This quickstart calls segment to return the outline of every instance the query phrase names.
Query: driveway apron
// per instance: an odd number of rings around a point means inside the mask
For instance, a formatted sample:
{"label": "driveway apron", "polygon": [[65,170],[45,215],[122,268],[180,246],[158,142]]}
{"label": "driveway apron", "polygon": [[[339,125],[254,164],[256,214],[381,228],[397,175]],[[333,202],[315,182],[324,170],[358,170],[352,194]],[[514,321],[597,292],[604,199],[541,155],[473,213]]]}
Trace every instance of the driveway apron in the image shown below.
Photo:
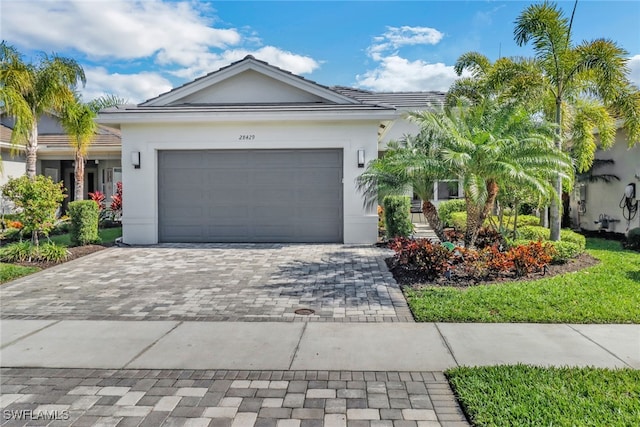
{"label": "driveway apron", "polygon": [[[341,322],[413,322],[412,317],[400,290],[383,260],[391,254],[388,250],[369,246],[292,244],[164,244],[151,247],[111,248],[35,274],[0,287],[1,315],[4,319],[181,320],[228,321],[318,321]],[[309,309],[301,314],[295,314],[299,309]]]}

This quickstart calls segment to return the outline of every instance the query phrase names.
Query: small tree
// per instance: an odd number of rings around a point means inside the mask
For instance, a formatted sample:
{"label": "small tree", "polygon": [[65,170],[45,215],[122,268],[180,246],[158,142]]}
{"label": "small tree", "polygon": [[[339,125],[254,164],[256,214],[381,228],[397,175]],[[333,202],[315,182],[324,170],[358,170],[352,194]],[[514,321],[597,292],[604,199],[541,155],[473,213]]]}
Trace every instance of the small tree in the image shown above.
{"label": "small tree", "polygon": [[32,233],[32,243],[37,246],[39,242],[38,237],[40,233],[47,235],[53,229],[55,222],[57,210],[65,196],[62,183],[54,183],[52,179],[41,175],[36,175],[32,180],[25,176],[10,179],[2,188],[2,192],[7,199],[11,200],[19,211],[19,219],[23,224],[25,230]]}

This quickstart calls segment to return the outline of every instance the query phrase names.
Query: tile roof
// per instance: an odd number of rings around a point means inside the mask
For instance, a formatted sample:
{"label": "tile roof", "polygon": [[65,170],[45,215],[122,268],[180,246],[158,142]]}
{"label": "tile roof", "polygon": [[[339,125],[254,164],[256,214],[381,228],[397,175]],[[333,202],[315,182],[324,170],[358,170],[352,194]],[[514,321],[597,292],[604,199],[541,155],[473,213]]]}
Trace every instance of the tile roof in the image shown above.
{"label": "tile roof", "polygon": [[329,89],[357,100],[363,103],[381,105],[389,105],[399,109],[432,107],[430,108],[440,108],[444,104],[445,94],[444,92],[431,91],[427,92],[374,92],[361,89],[339,86],[334,86]]}

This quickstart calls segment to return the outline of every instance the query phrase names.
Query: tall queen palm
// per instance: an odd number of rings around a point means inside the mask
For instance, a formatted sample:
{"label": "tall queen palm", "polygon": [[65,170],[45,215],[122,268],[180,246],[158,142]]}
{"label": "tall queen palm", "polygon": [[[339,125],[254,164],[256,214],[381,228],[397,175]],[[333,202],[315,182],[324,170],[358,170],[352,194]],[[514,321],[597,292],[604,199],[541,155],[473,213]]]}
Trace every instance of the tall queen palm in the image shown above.
{"label": "tall queen palm", "polygon": [[0,45],[0,91],[6,112],[15,119],[15,123],[12,136],[12,143],[24,143],[26,150],[26,175],[31,178],[35,177],[38,145],[38,120],[41,115],[51,112],[61,112],[67,104],[74,103],[74,89],[78,83],[86,83],[83,68],[74,60],[54,55],[43,55],[37,64],[25,63],[17,50],[3,41]]}
{"label": "tall queen palm", "polygon": [[[640,139],[640,92],[628,81],[627,52],[612,41],[603,38],[574,45],[571,39],[571,30],[577,4],[576,0],[571,18],[566,18],[556,4],[547,2],[528,6],[516,19],[514,33],[515,41],[520,45],[532,43],[536,58],[543,72],[545,93],[547,97],[545,112],[548,118],[556,123],[555,145],[560,149],[570,149],[577,164],[578,172],[586,171],[592,164],[596,147],[593,128],[598,127],[601,145],[605,148],[613,144],[615,137],[614,119],[623,118],[630,145],[637,143]],[[558,196],[553,199],[550,211],[551,240],[560,240],[562,179],[559,175],[554,178],[554,189]],[[571,147],[564,146],[565,139],[571,142]]]}

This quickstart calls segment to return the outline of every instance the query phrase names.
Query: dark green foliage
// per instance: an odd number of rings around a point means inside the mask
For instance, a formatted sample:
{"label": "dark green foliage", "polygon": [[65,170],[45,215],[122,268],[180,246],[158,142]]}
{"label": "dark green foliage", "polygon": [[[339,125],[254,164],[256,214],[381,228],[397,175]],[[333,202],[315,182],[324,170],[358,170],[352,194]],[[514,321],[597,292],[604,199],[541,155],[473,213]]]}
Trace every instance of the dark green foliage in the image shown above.
{"label": "dark green foliage", "polygon": [[557,264],[561,264],[565,263],[571,259],[575,258],[579,255],[584,252],[584,248],[581,248],[579,244],[574,242],[561,240],[562,241],[551,241],[547,243],[552,245],[556,252],[553,255],[552,263]]}
{"label": "dark green foliage", "polygon": [[560,233],[561,241],[573,243],[577,244],[581,252],[585,250],[586,246],[586,239],[584,235],[578,233],[568,229],[562,229]]}
{"label": "dark green foliage", "polygon": [[628,249],[637,250],[635,251],[640,251],[640,227],[636,228],[634,228],[630,230],[629,230],[626,241],[625,246]]}
{"label": "dark green foliage", "polygon": [[438,206],[438,214],[440,219],[445,227],[453,227],[454,225],[451,219],[451,214],[455,212],[466,212],[466,204],[464,199],[453,199],[441,202]]}
{"label": "dark green foliage", "polygon": [[48,242],[41,245],[38,250],[38,260],[46,262],[52,262],[56,263],[64,261],[68,258],[69,252],[65,246],[61,246],[50,242]]}
{"label": "dark green foliage", "polygon": [[71,238],[71,244],[74,246],[81,246],[96,243],[100,243],[100,239],[98,234],[99,210],[97,203],[91,200],[82,200],[69,203],[69,214],[71,221],[71,226],[70,230]]}
{"label": "dark green foliage", "polygon": [[517,230],[518,239],[535,241],[540,240],[548,240],[550,235],[550,230],[547,228],[539,226],[523,226]]}
{"label": "dark green foliage", "polygon": [[403,237],[407,237],[412,233],[413,229],[410,216],[410,210],[411,204],[409,196],[386,196],[383,200],[383,204],[386,234],[388,238]]}
{"label": "dark green foliage", "polygon": [[62,246],[49,242],[36,246],[29,241],[19,242],[8,245],[0,249],[0,261],[11,263],[34,262],[46,262],[57,263],[68,259],[69,253],[65,246]]}
{"label": "dark green foliage", "polygon": [[9,180],[2,188],[2,192],[6,198],[14,202],[16,207],[22,209],[18,218],[24,224],[24,233],[32,233],[32,240],[37,246],[39,233],[47,235],[53,229],[56,219],[56,212],[60,204],[65,197],[62,187],[62,183],[55,183],[48,177],[38,175],[32,179],[25,176]]}
{"label": "dark green foliage", "polygon": [[10,244],[1,248],[0,251],[0,261],[12,263],[26,262],[31,260],[33,247],[30,241],[26,241],[24,242],[18,242]]}

